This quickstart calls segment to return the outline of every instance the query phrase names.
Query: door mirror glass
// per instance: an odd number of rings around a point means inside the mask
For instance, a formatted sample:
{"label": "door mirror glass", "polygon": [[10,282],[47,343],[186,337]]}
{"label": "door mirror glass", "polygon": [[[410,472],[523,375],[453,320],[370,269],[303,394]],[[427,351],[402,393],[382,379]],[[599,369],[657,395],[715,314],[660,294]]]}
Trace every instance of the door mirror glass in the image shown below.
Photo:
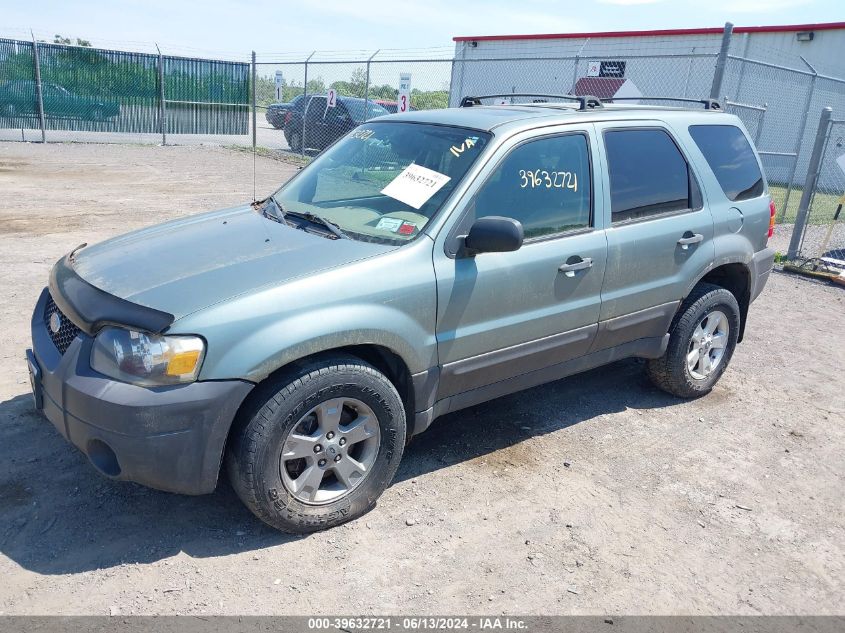
{"label": "door mirror glass", "polygon": [[464,256],[473,256],[480,253],[491,252],[510,252],[518,250],[522,245],[524,237],[523,225],[515,219],[499,216],[487,216],[476,220],[464,240]]}

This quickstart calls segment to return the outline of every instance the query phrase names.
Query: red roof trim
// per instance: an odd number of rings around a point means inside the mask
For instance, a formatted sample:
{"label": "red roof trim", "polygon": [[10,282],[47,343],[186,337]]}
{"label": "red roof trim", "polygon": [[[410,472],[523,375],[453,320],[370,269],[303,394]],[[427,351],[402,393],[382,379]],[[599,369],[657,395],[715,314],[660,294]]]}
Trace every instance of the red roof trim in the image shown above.
{"label": "red roof trim", "polygon": [[[631,31],[611,31],[583,33],[506,35],[460,36],[453,37],[453,41],[457,42],[468,41],[517,40],[570,39],[620,37],[703,35],[720,34],[724,31],[720,26],[711,28],[699,28]],[[845,29],[845,22],[811,24],[735,27],[733,33],[765,33],[803,31],[816,31]]]}

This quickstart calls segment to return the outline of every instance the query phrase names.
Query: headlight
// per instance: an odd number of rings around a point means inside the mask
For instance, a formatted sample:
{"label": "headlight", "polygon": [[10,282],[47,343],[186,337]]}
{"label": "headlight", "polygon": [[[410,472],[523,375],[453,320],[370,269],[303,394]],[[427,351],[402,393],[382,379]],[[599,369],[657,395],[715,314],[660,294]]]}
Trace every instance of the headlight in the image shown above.
{"label": "headlight", "polygon": [[201,338],[194,336],[163,336],[115,327],[108,327],[99,332],[94,341],[91,354],[91,365],[93,369],[114,379],[143,386],[153,386],[186,383],[196,381],[204,357],[205,345]]}

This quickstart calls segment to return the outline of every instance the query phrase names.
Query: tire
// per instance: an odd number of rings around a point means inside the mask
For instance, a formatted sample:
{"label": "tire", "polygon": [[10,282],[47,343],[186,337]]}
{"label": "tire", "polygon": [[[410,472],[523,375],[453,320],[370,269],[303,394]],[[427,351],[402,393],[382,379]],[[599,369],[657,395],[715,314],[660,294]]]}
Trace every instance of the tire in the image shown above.
{"label": "tire", "polygon": [[737,344],[740,327],[740,310],[736,299],[730,291],[711,284],[699,283],[683,302],[670,327],[670,339],[664,356],[647,361],[647,373],[655,386],[677,397],[692,398],[703,396],[710,392],[727,367]]}
{"label": "tire", "polygon": [[279,530],[292,533],[308,533],[333,527],[354,519],[369,511],[394,477],[403,453],[406,433],[405,408],[393,384],[371,365],[351,356],[334,356],[298,366],[291,371],[258,387],[236,421],[226,455],[226,466],[232,486],[242,501],[259,519]]}
{"label": "tire", "polygon": [[289,135],[286,131],[286,139],[291,150],[295,152],[300,152],[302,149],[302,130],[292,130]]}

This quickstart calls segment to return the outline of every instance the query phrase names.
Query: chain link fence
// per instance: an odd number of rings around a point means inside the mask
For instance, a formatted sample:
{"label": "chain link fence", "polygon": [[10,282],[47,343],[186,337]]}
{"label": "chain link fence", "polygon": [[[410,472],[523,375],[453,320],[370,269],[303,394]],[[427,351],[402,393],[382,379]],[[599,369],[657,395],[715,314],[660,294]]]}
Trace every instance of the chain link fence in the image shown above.
{"label": "chain link fence", "polygon": [[[20,130],[20,138],[26,139],[26,130],[39,130],[42,140],[55,140],[126,140],[128,134],[141,141],[147,135],[164,143],[168,134],[213,135],[247,135],[249,128],[249,63],[189,58],[43,43],[0,39],[0,129]],[[97,132],[95,137],[72,135],[76,132]]]}
{"label": "chain link fence", "polygon": [[789,258],[808,261],[815,265],[821,260],[821,264],[845,270],[845,218],[841,212],[845,201],[845,119],[835,119],[832,108],[825,108],[822,112],[809,160],[809,165],[789,250]]}
{"label": "chain link fence", "polygon": [[779,50],[754,49],[778,63],[736,55],[738,46],[727,26],[723,38],[650,39],[648,45],[624,40],[574,39],[529,45],[519,41],[495,50],[465,42],[454,49],[346,51],[256,56],[248,63],[0,39],[0,139],[81,140],[99,142],[215,143],[259,148],[307,160],[369,118],[403,109],[416,110],[456,107],[464,96],[509,95],[489,103],[520,103],[536,99],[515,97],[520,93],[592,95],[606,101],[626,99],[650,103],[647,97],[716,98],[741,119],[755,141],[765,167],[783,231],[789,231],[805,207],[804,224],[800,223],[788,255],[816,257],[841,241],[841,228],[832,228],[845,174],[836,160],[842,153],[842,121],[831,120],[811,191],[805,195],[817,135],[818,113],[830,105],[837,113],[845,112],[845,79],[823,75],[803,58],[788,61]]}
{"label": "chain link fence", "polygon": [[[452,58],[409,57],[401,51],[360,52],[357,58],[328,53],[313,52],[297,60],[256,61],[256,124],[269,148],[308,157],[320,151],[358,125],[373,117],[400,111],[402,76],[407,78],[407,111],[448,107],[452,73]],[[267,130],[279,131],[275,134],[266,134]],[[396,57],[384,58],[385,53]]]}

